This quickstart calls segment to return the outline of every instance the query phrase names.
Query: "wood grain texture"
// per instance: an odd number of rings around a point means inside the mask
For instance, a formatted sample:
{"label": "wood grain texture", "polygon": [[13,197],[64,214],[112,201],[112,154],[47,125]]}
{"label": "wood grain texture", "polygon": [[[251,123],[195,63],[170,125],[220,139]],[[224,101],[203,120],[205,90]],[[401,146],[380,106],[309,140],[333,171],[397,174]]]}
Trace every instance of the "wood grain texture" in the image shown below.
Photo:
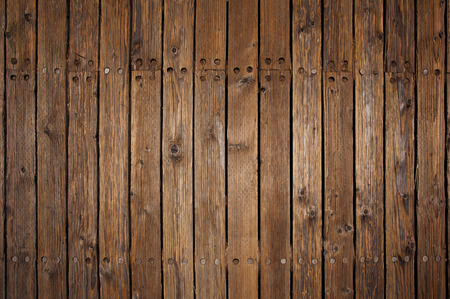
{"label": "wood grain texture", "polygon": [[195,138],[194,142],[195,196],[195,245],[196,297],[201,298],[226,298],[226,263],[225,250],[226,238],[225,223],[225,207],[226,203],[225,182],[225,71],[210,71],[196,74],[196,83],[194,115],[195,120],[194,133]]}
{"label": "wood grain texture", "polygon": [[70,71],[97,71],[99,64],[98,58],[99,48],[99,10],[100,0],[71,0],[69,7],[69,42],[67,54],[67,69]]}
{"label": "wood grain texture", "polygon": [[269,0],[260,0],[260,35],[259,39],[260,43],[260,48],[259,65],[260,69],[276,69],[281,70],[286,69],[290,69],[291,64],[290,43],[290,1],[288,0],[273,1]]}
{"label": "wood grain texture", "polygon": [[321,2],[314,0],[295,0],[293,4],[292,34],[293,74],[292,132],[293,158],[292,206],[293,212],[292,226],[293,232],[293,298],[314,298],[322,296],[322,110],[321,51],[322,45]]}
{"label": "wood grain texture", "polygon": [[445,11],[439,1],[417,1],[417,24],[421,24],[417,29],[417,176],[417,264],[417,297],[446,298],[446,280],[445,276],[446,268],[443,257],[446,253],[445,232],[445,187],[444,170],[445,142],[444,75],[443,71],[445,67]]}
{"label": "wood grain texture", "polygon": [[291,227],[290,220],[290,89],[291,73],[282,70],[290,69],[291,64],[290,45],[290,6],[289,1],[270,1],[262,0],[260,4],[260,47],[259,64],[260,100],[260,196],[260,249],[261,263],[260,280],[261,298],[290,298],[290,279],[291,257],[290,234]]}
{"label": "wood grain texture", "polygon": [[355,295],[354,284],[354,265],[355,261],[354,242],[355,225],[353,216],[354,194],[354,176],[353,171],[354,147],[353,127],[354,115],[354,74],[353,1],[331,1],[325,0],[324,5],[324,47],[323,68],[326,72],[323,79],[324,91],[324,115],[323,119],[324,127],[324,253],[325,297],[330,298],[351,298]]}
{"label": "wood grain texture", "polygon": [[162,63],[162,34],[163,0],[153,0],[149,1],[145,0],[132,0],[132,30],[131,59],[132,70],[146,70],[161,69]]}
{"label": "wood grain texture", "polygon": [[385,71],[394,73],[399,72],[414,72],[415,68],[415,13],[415,0],[395,0],[393,1],[386,1],[385,24]]}
{"label": "wood grain texture", "polygon": [[107,298],[126,298],[130,296],[129,249],[129,183],[129,76],[128,70],[130,21],[129,0],[116,1],[104,0],[101,3],[100,52],[100,78],[99,119],[99,237],[99,257],[101,261],[99,269],[100,281],[100,296]]}
{"label": "wood grain texture", "polygon": [[[324,0],[323,7],[323,26],[324,30],[323,43],[323,69],[327,72],[353,72],[354,68],[354,38],[353,34],[354,30],[353,15],[353,1],[343,0]],[[319,20],[311,20],[310,25],[313,26]]]}
{"label": "wood grain texture", "polygon": [[68,144],[68,227],[68,270],[69,298],[99,298],[99,288],[98,265],[99,264],[97,231],[98,226],[98,102],[98,72],[68,72]]}
{"label": "wood grain texture", "polygon": [[161,175],[161,104],[162,29],[162,7],[163,1],[159,0],[148,1],[134,0],[132,4],[132,38],[131,57],[132,69],[137,70],[131,72],[131,179],[130,185],[131,249],[130,255],[131,269],[132,298],[162,298],[161,261]]}
{"label": "wood grain texture", "polygon": [[[193,215],[193,121],[193,82],[194,20],[194,1],[190,0],[177,1],[171,0],[164,3],[164,30],[163,47],[164,51],[163,92],[163,134],[162,138],[163,178],[163,247],[164,297],[171,298],[194,298],[194,278]],[[176,14],[176,20],[172,18]]]}
{"label": "wood grain texture", "polygon": [[414,91],[415,81],[412,73],[385,73],[385,80],[386,84],[385,91],[385,99],[386,111],[385,126],[386,190],[386,298],[413,298],[415,293],[414,276],[414,266],[416,245],[415,236],[415,198],[414,191],[415,187],[414,166],[415,160],[414,137],[414,110],[415,98]]}
{"label": "wood grain texture", "polygon": [[353,93],[354,79],[351,72],[326,72],[323,79],[324,89],[324,157],[324,199],[325,227],[324,232],[325,294],[326,298],[353,298],[354,292],[353,270],[355,261],[355,256],[353,240],[354,236],[353,205],[354,194],[353,189],[354,184],[353,165],[354,143],[353,132],[354,110]]}
{"label": "wood grain texture", "polygon": [[160,176],[161,172],[160,161],[161,123],[161,71],[133,71],[131,74],[132,78],[131,89],[131,189],[130,193],[131,225],[131,260],[132,298],[162,298],[161,269],[161,203]]}
{"label": "wood grain texture", "polygon": [[[6,248],[5,239],[5,187],[5,135],[5,84],[5,51],[1,51],[0,54],[0,116],[2,120],[0,123],[0,192],[0,298],[4,299],[6,295],[6,291],[5,270],[6,270],[5,263]],[[0,0],[0,32],[4,33],[5,31],[6,11],[5,0]],[[5,43],[4,34],[0,38],[0,49],[5,49]]]}
{"label": "wood grain texture", "polygon": [[[61,41],[67,41],[66,18],[52,18],[56,15],[63,16],[67,13],[66,2],[57,0],[38,2],[38,37],[37,45],[38,49],[37,76],[37,167],[38,171],[37,182],[37,213],[38,257],[46,257],[47,261],[39,263],[37,270],[38,296],[44,298],[67,298],[67,266],[66,205],[66,170],[66,88],[59,88],[66,85],[66,43]],[[53,72],[57,67],[61,73]]]}
{"label": "wood grain texture", "polygon": [[226,134],[225,112],[226,98],[225,88],[226,76],[225,70],[226,64],[226,0],[202,0],[196,2],[196,59],[194,120],[194,182],[195,196],[194,200],[195,214],[195,241],[196,297],[201,298],[226,298],[226,228],[225,224],[226,192],[225,188]]}
{"label": "wood grain texture", "polygon": [[[447,178],[447,184],[449,184],[450,182],[449,178],[450,174],[450,159],[448,158],[450,154],[450,102],[448,99],[450,99],[450,74],[447,73],[446,76],[447,76],[446,80],[447,84],[447,102],[446,101],[447,109],[447,113],[446,117],[447,123],[446,131],[447,133],[446,140],[447,162],[446,168],[447,174],[446,172]],[[447,290],[450,290],[450,250],[450,195],[449,197],[450,190],[447,185],[447,244]],[[450,22],[448,18],[446,19]]]}
{"label": "wood grain texture", "polygon": [[227,30],[226,25],[227,2],[224,0],[200,0],[196,2],[196,32],[195,67],[196,69],[215,70],[224,70],[226,67],[226,34]]}
{"label": "wood grain texture", "polygon": [[33,298],[37,295],[36,278],[36,185],[35,181],[36,169],[36,140],[35,136],[36,120],[36,99],[35,95],[36,81],[35,71],[36,63],[36,9],[35,2],[31,1],[20,0],[7,2],[6,55],[6,122],[7,132],[6,159],[7,163],[6,176],[6,203],[5,207],[6,227],[6,280],[7,298]]}
{"label": "wood grain texture", "polygon": [[258,266],[259,262],[258,239],[258,75],[257,71],[258,59],[258,0],[245,1],[229,0],[228,5],[229,10],[228,19],[228,91],[227,144],[228,162],[228,255],[227,259],[228,269],[228,292],[230,298],[258,298]]}
{"label": "wood grain texture", "polygon": [[290,71],[275,71],[260,71],[261,92],[260,101],[260,175],[260,196],[261,274],[261,298],[290,298],[290,263],[291,259],[290,234],[290,112]]}
{"label": "wood grain texture", "polygon": [[[98,142],[98,72],[99,38],[99,4],[98,0],[89,1],[85,0],[70,1],[69,14],[69,45],[67,62],[68,122],[67,160],[68,168],[68,199],[67,204],[68,214],[68,289],[70,298],[99,298],[99,293],[98,218],[99,179]],[[74,258],[78,260],[74,264]]]}
{"label": "wood grain texture", "polygon": [[355,288],[357,298],[368,297],[384,297],[384,230],[383,226],[384,214],[383,125],[384,98],[383,91],[384,76],[380,73],[383,68],[383,2],[379,0],[373,1],[366,0],[355,2],[355,140],[356,212],[356,255],[357,259],[355,273],[356,283]]}

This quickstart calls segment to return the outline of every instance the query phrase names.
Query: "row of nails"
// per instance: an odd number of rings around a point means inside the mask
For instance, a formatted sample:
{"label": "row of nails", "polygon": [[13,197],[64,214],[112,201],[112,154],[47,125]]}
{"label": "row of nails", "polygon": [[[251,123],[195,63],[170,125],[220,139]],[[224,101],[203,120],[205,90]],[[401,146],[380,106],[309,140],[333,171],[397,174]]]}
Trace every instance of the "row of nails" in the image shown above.
{"label": "row of nails", "polygon": [[[407,263],[411,260],[409,256],[405,256],[402,260]],[[283,258],[279,260],[281,264],[286,264],[288,259]],[[250,257],[247,261],[248,264],[252,264],[256,261]],[[175,260],[172,258],[168,258],[168,264],[174,264]],[[239,259],[234,258],[232,262],[236,265],[240,263]],[[429,259],[428,256],[423,256],[422,261],[427,263]],[[268,258],[264,261],[268,265],[272,263],[272,259]],[[305,262],[304,258],[299,258],[298,261],[299,264],[304,264]],[[204,265],[208,262],[203,258],[199,260],[202,265]],[[336,258],[330,258],[329,261],[332,265],[336,262]],[[398,262],[398,257],[392,257],[391,261],[394,263]],[[102,262],[108,263],[111,262],[109,258],[105,257]],[[348,263],[349,259],[345,257],[341,259],[343,263]],[[10,259],[14,262],[17,262],[18,260],[17,256],[14,256]],[[436,255],[435,260],[437,262],[441,262],[441,257]],[[124,264],[124,259],[119,257],[118,262],[120,264]],[[214,259],[214,264],[219,265],[220,263],[220,259]],[[47,263],[47,258],[42,256],[41,260],[43,263]],[[30,257],[26,256],[24,260],[27,263],[31,261]],[[318,264],[318,259],[312,259],[311,262],[313,264]],[[153,265],[155,259],[151,258],[147,261]],[[91,259],[86,257],[85,262],[89,264],[91,263]],[[78,262],[78,258],[73,256],[73,262],[76,263]],[[365,258],[361,256],[360,261],[362,263],[366,262]],[[378,257],[374,257],[373,262],[376,263],[379,261]],[[56,257],[55,260],[56,264],[60,262],[60,258]],[[138,258],[136,261],[137,264],[141,264],[142,260]],[[187,264],[188,260],[184,258],[182,261],[183,264]]]}

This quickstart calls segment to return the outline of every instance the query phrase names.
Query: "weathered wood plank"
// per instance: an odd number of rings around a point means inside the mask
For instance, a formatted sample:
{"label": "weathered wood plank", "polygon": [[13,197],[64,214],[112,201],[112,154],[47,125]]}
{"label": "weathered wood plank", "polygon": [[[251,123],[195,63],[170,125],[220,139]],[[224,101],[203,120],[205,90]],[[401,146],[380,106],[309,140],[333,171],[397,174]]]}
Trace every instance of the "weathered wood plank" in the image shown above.
{"label": "weathered wood plank", "polygon": [[383,153],[383,109],[384,104],[383,85],[384,77],[382,73],[383,67],[383,2],[379,0],[373,1],[365,0],[363,1],[355,1],[355,74],[355,101],[355,130],[356,206],[356,260],[355,286],[357,298],[366,297],[380,297],[384,296],[384,192]]}
{"label": "weathered wood plank", "polygon": [[70,0],[69,39],[67,69],[70,71],[97,71],[99,64],[98,58],[99,50],[99,0]]}
{"label": "weathered wood plank", "polygon": [[[194,298],[194,283],[193,213],[193,82],[194,20],[194,1],[190,0],[179,1],[171,0],[164,3],[164,9],[163,66],[163,139],[162,144],[163,166],[163,252],[164,296],[168,298]],[[174,20],[173,16],[178,16]]]}
{"label": "weathered wood plank", "polygon": [[354,221],[353,217],[354,187],[353,161],[354,155],[353,125],[354,97],[354,74],[353,1],[335,1],[325,0],[324,5],[324,45],[323,68],[326,72],[323,79],[324,91],[324,115],[323,119],[324,127],[324,244],[325,297],[330,298],[352,298],[354,294],[354,263],[355,259],[354,244]]}
{"label": "weathered wood plank", "polygon": [[[5,113],[5,52],[4,50],[0,52],[0,116],[2,121],[0,123],[0,196],[0,282],[0,298],[4,299],[6,295],[5,290],[6,283],[5,278],[5,269],[6,271],[5,262],[5,225],[4,227],[5,219],[5,209],[4,211],[5,203],[5,131],[5,123],[4,121]],[[0,32],[3,33],[5,32],[6,9],[5,0],[0,0]],[[0,49],[5,49],[4,38],[4,34],[0,37]]]}
{"label": "weathered wood plank", "polygon": [[195,212],[195,259],[196,297],[201,298],[226,298],[226,237],[225,214],[226,201],[225,182],[226,178],[225,173],[225,134],[226,130],[225,115],[225,103],[226,31],[226,0],[201,0],[196,2],[196,73],[195,78],[194,133],[194,182],[195,196],[194,200]]}
{"label": "weathered wood plank", "polygon": [[260,201],[261,260],[261,298],[290,298],[290,266],[291,262],[290,231],[290,97],[290,75],[289,70],[282,71],[274,70],[260,70],[261,93],[260,100],[260,142],[261,172],[260,184],[261,188]]}
{"label": "weathered wood plank", "polygon": [[[69,44],[67,64],[68,73],[67,77],[68,103],[68,139],[67,143],[68,149],[68,200],[67,204],[68,214],[68,276],[69,298],[99,298],[99,278],[98,267],[99,263],[98,248],[98,184],[98,66],[99,42],[99,0],[75,0],[70,2],[69,13]],[[78,260],[74,264],[74,258]]]}
{"label": "weathered wood plank", "polygon": [[163,6],[163,0],[132,0],[132,33],[131,58],[132,70],[151,70],[156,69],[160,70],[162,65],[162,18],[163,14],[162,10]]}
{"label": "weathered wood plank", "polygon": [[[37,25],[38,29],[37,102],[37,167],[38,171],[37,182],[37,211],[38,257],[45,257],[48,261],[39,263],[37,271],[38,296],[44,298],[67,298],[67,275],[66,212],[66,90],[66,43],[67,39],[66,16],[67,11],[66,2],[57,0],[38,2],[38,17]],[[54,73],[53,69],[59,69],[61,73]]]}
{"label": "weathered wood plank", "polygon": [[293,170],[292,195],[293,221],[292,225],[293,233],[293,298],[316,298],[322,296],[322,149],[322,110],[321,51],[322,45],[321,2],[316,0],[295,0],[293,4],[292,34],[293,68],[293,98],[292,109],[293,149]]}
{"label": "weathered wood plank", "polygon": [[224,70],[226,66],[226,15],[227,9],[225,0],[200,0],[196,2],[196,46],[195,53],[196,57],[195,64],[196,69],[203,69],[208,70],[213,69],[220,70]]}
{"label": "weathered wood plank", "polygon": [[227,129],[228,146],[227,150],[228,160],[228,253],[227,261],[228,267],[228,286],[230,298],[258,298],[258,266],[259,262],[258,239],[258,76],[257,72],[258,58],[258,0],[245,1],[229,0],[228,29],[228,106]]}
{"label": "weathered wood plank", "polygon": [[445,233],[445,186],[444,172],[445,144],[444,85],[445,53],[445,11],[439,1],[417,1],[417,28],[417,165],[417,237],[417,294],[419,298],[425,297],[432,298],[446,298],[446,279],[445,275],[446,267],[443,258],[446,254]]}
{"label": "weathered wood plank", "polygon": [[161,263],[161,169],[160,165],[161,159],[160,149],[161,143],[161,91],[162,39],[162,0],[149,1],[133,0],[132,23],[132,39],[131,58],[132,68],[140,71],[133,71],[131,75],[131,182],[130,190],[131,234],[131,250],[130,255],[131,269],[132,297],[139,298],[162,298]]}
{"label": "weathered wood plank", "polygon": [[98,298],[99,294],[98,267],[99,259],[97,253],[98,244],[97,239],[98,187],[98,95],[97,88],[98,72],[68,72],[68,118],[69,122],[68,131],[68,220],[68,247],[69,271],[68,276],[69,282],[69,298]]}
{"label": "weathered wood plank", "polygon": [[386,189],[386,298],[414,298],[415,286],[414,282],[415,238],[414,215],[415,211],[414,178],[414,163],[415,159],[414,140],[414,110],[415,98],[414,91],[415,81],[412,73],[385,73],[385,80],[386,84],[385,91],[385,109],[386,113],[385,126]]}
{"label": "weathered wood plank", "polygon": [[203,71],[196,74],[195,110],[194,147],[195,191],[195,244],[196,294],[198,298],[226,298],[225,220],[225,120],[225,71]]}
{"label": "weathered wood plank", "polygon": [[353,96],[353,87],[354,80],[351,72],[326,72],[323,80],[325,88],[324,93],[324,159],[325,225],[324,253],[325,259],[325,297],[330,298],[353,298],[354,294],[353,271],[355,260],[355,255],[353,243],[354,234],[353,211],[354,186],[353,163],[354,146],[353,131],[353,113],[354,109]]}
{"label": "weathered wood plank", "polygon": [[[353,72],[354,68],[354,40],[353,33],[354,29],[353,18],[353,1],[341,0],[324,0],[323,13],[324,18],[323,21],[324,30],[323,43],[323,69],[327,72]],[[310,20],[314,22],[308,25],[314,26],[317,20]]]}
{"label": "weathered wood plank", "polygon": [[[447,84],[447,103],[446,101],[447,109],[447,116],[446,114],[447,126],[446,147],[447,153],[447,174],[446,172],[447,178],[447,184],[450,184],[450,160],[448,157],[450,157],[450,100],[449,102],[450,96],[450,74],[447,73],[446,76],[447,76],[446,80]],[[450,189],[447,185],[447,244],[447,290],[450,290],[450,249],[450,193]],[[448,17],[446,21],[450,22]],[[449,4],[450,6],[450,1]]]}
{"label": "weathered wood plank", "polygon": [[290,41],[290,4],[288,0],[277,1],[263,0],[260,4],[260,31],[259,80],[261,88],[260,99],[260,210],[260,253],[261,259],[260,284],[261,298],[290,298],[290,275],[291,259],[290,232],[291,228],[290,217],[290,87],[291,77],[289,72],[283,71],[291,68]]}
{"label": "weathered wood plank", "polygon": [[414,26],[415,14],[415,0],[395,0],[393,1],[386,1],[386,10],[385,15],[386,19],[385,24],[385,71],[394,73],[399,72],[415,72],[415,30]]}
{"label": "weathered wood plank", "polygon": [[160,175],[161,171],[160,164],[161,120],[161,70],[152,71],[133,71],[131,89],[131,186],[130,199],[131,219],[131,252],[132,296],[138,298],[162,298],[161,271],[161,242]]}
{"label": "weathered wood plank", "polygon": [[100,52],[100,87],[99,110],[99,227],[99,256],[101,261],[99,269],[100,281],[100,296],[106,298],[126,298],[130,296],[129,249],[129,169],[129,74],[128,70],[130,18],[129,1],[125,0],[118,1],[102,0],[101,5]]}
{"label": "weathered wood plank", "polygon": [[6,55],[6,128],[7,132],[6,159],[7,163],[6,176],[6,204],[5,208],[7,249],[6,256],[6,280],[7,298],[33,298],[37,295],[36,276],[36,188],[35,180],[36,170],[36,144],[35,131],[36,117],[35,94],[36,82],[35,78],[36,56],[36,3],[32,1],[19,0],[7,2]]}

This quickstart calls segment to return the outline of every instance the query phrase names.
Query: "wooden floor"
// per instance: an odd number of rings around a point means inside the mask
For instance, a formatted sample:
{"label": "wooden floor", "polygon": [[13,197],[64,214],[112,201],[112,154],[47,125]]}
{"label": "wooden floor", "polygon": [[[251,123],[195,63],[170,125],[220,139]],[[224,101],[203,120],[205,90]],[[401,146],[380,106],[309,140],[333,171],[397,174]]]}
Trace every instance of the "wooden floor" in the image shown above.
{"label": "wooden floor", "polygon": [[0,298],[336,298],[450,298],[449,236],[450,130],[450,59],[450,7],[450,0],[161,0],[0,0],[0,116],[0,272]]}

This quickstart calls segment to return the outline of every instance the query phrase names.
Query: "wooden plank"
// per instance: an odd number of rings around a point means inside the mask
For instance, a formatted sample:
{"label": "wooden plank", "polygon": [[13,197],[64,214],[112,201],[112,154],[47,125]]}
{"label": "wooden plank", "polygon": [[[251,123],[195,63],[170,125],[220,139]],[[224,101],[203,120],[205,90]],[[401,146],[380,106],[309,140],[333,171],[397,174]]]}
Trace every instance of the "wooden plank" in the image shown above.
{"label": "wooden plank", "polygon": [[292,195],[293,221],[292,225],[293,233],[293,298],[315,298],[322,296],[322,152],[322,100],[321,63],[322,45],[321,2],[316,0],[295,0],[293,4],[292,26],[293,80],[292,126],[293,132],[292,148],[293,154],[293,170]]}
{"label": "wooden plank", "polygon": [[260,103],[260,142],[261,172],[260,184],[261,188],[260,203],[260,214],[261,220],[260,224],[261,242],[261,298],[290,298],[290,266],[291,262],[290,231],[290,97],[290,71],[270,71],[260,71],[261,92]]}
{"label": "wooden plank", "polygon": [[227,166],[228,174],[228,255],[227,259],[228,269],[228,292],[230,298],[258,298],[258,266],[259,262],[258,241],[258,77],[257,73],[258,55],[258,0],[243,1],[235,0],[228,0],[228,28],[229,32],[228,47],[228,85],[227,148],[228,162]]}
{"label": "wooden plank", "polygon": [[[341,0],[324,0],[323,9],[324,20],[323,21],[324,30],[323,43],[323,69],[327,72],[354,72],[354,39],[353,34],[354,30],[353,15],[353,1]],[[317,20],[312,21],[317,22]]]}
{"label": "wooden plank", "polygon": [[225,221],[225,127],[225,72],[216,70],[196,73],[195,109],[194,148],[195,190],[195,244],[196,294],[198,298],[226,298]]}
{"label": "wooden plank", "polygon": [[354,264],[355,260],[354,241],[355,225],[353,215],[354,194],[353,190],[354,186],[353,162],[354,156],[353,119],[354,105],[354,72],[353,1],[335,1],[325,0],[324,5],[324,46],[323,67],[326,71],[323,78],[324,92],[324,115],[323,119],[324,131],[324,259],[324,289],[326,298],[353,298],[355,292],[354,287]]}
{"label": "wooden plank", "polygon": [[[67,204],[68,214],[68,285],[70,298],[99,298],[99,277],[98,268],[99,264],[98,247],[98,155],[98,90],[99,18],[99,0],[75,0],[70,2],[69,13],[69,43],[67,65],[68,73],[67,77],[68,103],[68,139],[67,143],[68,167],[68,200]],[[75,257],[78,263],[74,263]]]}
{"label": "wooden plank", "polygon": [[384,296],[384,206],[383,141],[383,108],[384,103],[383,86],[384,77],[380,72],[383,68],[383,2],[379,0],[373,0],[355,1],[355,73],[359,72],[355,77],[355,131],[356,205],[356,266],[355,279],[356,297],[380,297]]}
{"label": "wooden plank", "polygon": [[226,202],[225,179],[225,162],[226,158],[225,145],[226,124],[225,119],[225,86],[226,38],[226,0],[201,0],[196,2],[196,57],[194,121],[194,183],[195,195],[194,199],[195,239],[195,267],[196,297],[201,298],[226,298],[226,240],[225,211]]}
{"label": "wooden plank", "polygon": [[226,25],[226,12],[227,14],[226,0],[214,0],[210,1],[206,0],[196,1],[196,46],[195,53],[196,57],[195,64],[196,69],[204,69],[208,70],[212,69],[219,70],[224,70],[226,63],[226,34],[227,30]]}
{"label": "wooden plank", "polygon": [[129,73],[129,54],[130,4],[128,0],[115,1],[107,0],[101,0],[100,54],[100,88],[99,111],[99,256],[101,261],[99,269],[100,279],[100,295],[105,298],[130,297],[129,248],[129,166]]}
{"label": "wooden plank", "polygon": [[386,118],[385,123],[386,190],[386,298],[413,298],[415,291],[414,279],[415,237],[415,222],[414,218],[415,204],[414,187],[415,189],[414,174],[415,153],[414,146],[414,121],[415,111],[414,107],[415,99],[414,91],[415,81],[412,73],[385,73],[385,80],[386,84],[385,91]]}
{"label": "wooden plank", "polygon": [[[0,115],[2,119],[0,123],[0,196],[0,282],[0,298],[4,299],[6,296],[5,257],[6,253],[5,234],[5,192],[5,123],[4,119],[5,113],[5,59],[5,43],[4,35],[0,39],[0,49],[4,49],[0,53]],[[5,0],[0,0],[0,29],[4,34],[6,26],[5,22],[6,18],[6,11]]]}
{"label": "wooden plank", "polygon": [[6,241],[7,245],[6,256],[6,280],[7,298],[33,298],[37,295],[36,278],[36,188],[35,180],[36,170],[36,141],[35,136],[36,108],[35,104],[36,28],[36,7],[34,1],[17,0],[19,1],[8,1],[6,11],[7,15],[6,42],[6,116],[7,137],[6,154],[7,167],[6,172],[6,204],[5,208],[6,226]]}
{"label": "wooden plank", "polygon": [[289,72],[283,71],[291,68],[290,44],[290,3],[286,0],[278,1],[262,0],[260,4],[260,49],[259,62],[260,68],[259,77],[261,89],[260,98],[260,204],[260,247],[261,263],[260,280],[261,298],[290,298],[290,276],[291,258],[290,235],[291,226],[290,219],[290,87],[291,77]]}
{"label": "wooden plank", "polygon": [[417,297],[446,298],[446,266],[443,258],[446,254],[445,227],[445,180],[444,175],[445,141],[444,88],[445,50],[445,11],[439,1],[417,1],[417,8],[417,32],[417,162],[418,166],[417,175],[417,288]]}
{"label": "wooden plank", "polygon": [[132,71],[131,98],[131,198],[130,204],[131,214],[131,254],[132,296],[139,298],[143,297],[156,298],[162,297],[161,271],[161,248],[160,173],[161,111],[161,75],[160,71]]}
{"label": "wooden plank", "polygon": [[[67,298],[67,283],[66,212],[66,92],[66,43],[62,42],[67,40],[66,15],[67,11],[66,2],[55,0],[38,2],[38,37],[37,45],[38,49],[37,84],[37,167],[38,171],[37,182],[37,211],[38,257],[45,257],[48,261],[39,263],[37,271],[38,296],[44,298]],[[60,73],[53,72],[54,69],[59,69]],[[62,16],[55,19],[54,16]]]}
{"label": "wooden plank", "polygon": [[395,1],[386,1],[386,10],[385,15],[386,19],[385,24],[385,71],[394,73],[399,72],[415,72],[415,31],[414,27],[415,13],[415,0],[395,0]]}
{"label": "wooden plank", "polygon": [[69,120],[68,133],[68,223],[68,245],[69,269],[68,278],[70,298],[98,298],[99,294],[98,269],[99,258],[97,249],[98,245],[97,238],[98,188],[98,107],[97,87],[98,77],[97,72],[85,72],[68,72],[68,116]]}
{"label": "wooden plank", "polygon": [[[446,80],[447,84],[447,95],[446,93],[447,98],[447,113],[446,118],[447,122],[447,126],[446,130],[447,134],[446,139],[447,161],[447,167],[446,171],[447,179],[447,184],[450,184],[450,159],[448,158],[450,154],[450,102],[448,99],[450,99],[450,74],[447,73],[446,76],[447,76]],[[447,290],[450,290],[450,232],[450,189],[447,185],[447,244]],[[448,23],[450,18],[447,18]]]}
{"label": "wooden plank", "polygon": [[354,80],[351,72],[327,72],[323,79],[325,88],[324,93],[324,159],[325,225],[324,250],[325,262],[325,297],[330,298],[354,298],[353,270],[355,261],[355,255],[353,243],[354,234],[353,209],[354,187],[353,164],[354,145],[353,132],[353,114],[354,110],[353,93]]}
{"label": "wooden plank", "polygon": [[153,0],[149,1],[141,0],[132,0],[132,37],[131,58],[132,70],[142,70],[161,69],[162,61],[162,18],[163,0]]}
{"label": "wooden plank", "polygon": [[161,91],[162,39],[162,0],[149,1],[134,0],[132,4],[132,40],[131,57],[132,69],[137,70],[131,73],[131,177],[130,185],[131,245],[130,257],[131,267],[132,298],[138,298],[145,297],[162,298],[161,263],[161,163],[160,147],[161,143]]}
{"label": "wooden plank", "polygon": [[[164,67],[163,78],[163,134],[162,138],[163,172],[163,264],[164,297],[171,298],[194,298],[194,279],[193,214],[193,83],[194,19],[194,1],[190,0],[179,1],[171,0],[164,3],[164,12],[163,63]],[[178,16],[174,20],[173,16]]]}
{"label": "wooden plank", "polygon": [[97,71],[99,64],[98,58],[99,50],[99,0],[70,0],[69,37],[68,55],[67,67],[69,71]]}

